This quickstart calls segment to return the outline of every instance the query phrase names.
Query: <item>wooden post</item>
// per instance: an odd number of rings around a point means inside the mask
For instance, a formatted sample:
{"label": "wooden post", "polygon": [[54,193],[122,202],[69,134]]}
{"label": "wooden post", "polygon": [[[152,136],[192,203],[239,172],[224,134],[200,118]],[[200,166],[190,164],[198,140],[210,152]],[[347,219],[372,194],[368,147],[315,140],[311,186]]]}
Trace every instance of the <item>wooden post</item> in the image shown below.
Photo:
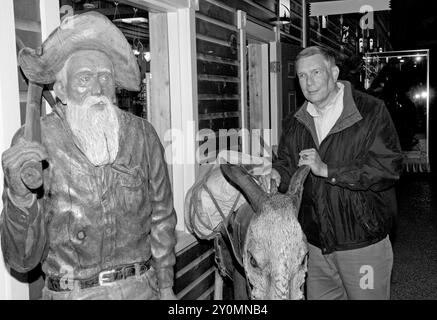
{"label": "wooden post", "polygon": [[[247,109],[248,105],[247,100],[247,69],[246,65],[247,63],[246,30],[246,12],[239,10],[237,12],[237,18],[239,34],[239,40],[240,74],[240,113],[241,129],[249,129],[248,122]],[[242,153],[250,153],[250,136],[243,134],[241,138],[242,140]]]}
{"label": "wooden post", "polygon": [[[265,140],[266,145],[271,145],[270,136],[263,136],[263,129],[270,129],[270,105],[269,82],[269,71],[268,48],[268,44],[264,43],[252,43],[248,45],[248,73],[249,77],[248,81],[249,93],[249,119],[251,134],[251,154],[255,156],[268,156],[261,147],[264,143],[260,139]],[[259,129],[259,131],[254,131],[254,129]]]}
{"label": "wooden post", "polygon": [[270,86],[271,115],[270,113],[271,121],[271,127],[272,131],[271,138],[271,146],[278,146],[280,138],[278,134],[282,131],[281,128],[281,118],[279,113],[282,112],[282,92],[281,51],[281,45],[279,40],[270,43]]}
{"label": "wooden post", "polygon": [[307,4],[307,0],[302,0],[302,47],[305,48],[308,46],[308,17]]}
{"label": "wooden post", "polygon": [[[169,65],[169,54],[167,13],[157,13],[149,12],[150,43],[151,65],[151,100],[150,113],[148,117],[155,129],[165,150],[168,144],[164,140],[165,133],[171,128],[170,86]],[[170,179],[172,179],[172,166],[168,165]],[[172,156],[167,153],[167,156]]]}
{"label": "wooden post", "polygon": [[176,147],[178,154],[173,155],[173,177],[174,205],[178,215],[178,222],[176,228],[179,230],[186,230],[184,222],[184,218],[183,211],[185,196],[190,187],[194,184],[198,168],[198,164],[196,160],[198,121],[197,76],[195,16],[194,8],[184,8],[167,14],[168,20],[168,27],[169,57],[169,65],[171,94],[171,128],[179,134],[176,138],[172,145]]}
{"label": "wooden post", "polygon": [[[15,132],[20,126],[20,108],[17,66],[15,29],[13,0],[6,0],[2,2],[2,8],[0,11],[0,37],[2,40],[2,45],[5,50],[0,50],[0,148],[0,153],[9,147],[13,136]],[[29,289],[27,284],[20,282],[11,276],[7,267],[5,266],[1,250],[0,251],[0,300],[5,299],[21,299],[25,300],[29,299]],[[0,194],[3,194],[3,171],[0,169]],[[0,211],[4,204],[0,202]]]}

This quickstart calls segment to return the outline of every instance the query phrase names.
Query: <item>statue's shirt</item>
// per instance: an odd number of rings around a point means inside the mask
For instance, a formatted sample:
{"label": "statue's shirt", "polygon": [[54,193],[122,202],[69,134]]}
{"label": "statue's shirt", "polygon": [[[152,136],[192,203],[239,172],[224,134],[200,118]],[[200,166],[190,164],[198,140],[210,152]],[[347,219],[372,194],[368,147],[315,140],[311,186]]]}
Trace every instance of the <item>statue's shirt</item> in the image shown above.
{"label": "statue's shirt", "polygon": [[[14,268],[20,271],[28,271],[42,260],[44,273],[51,276],[67,276],[76,279],[85,279],[116,266],[144,261],[152,258],[152,264],[156,269],[160,287],[170,287],[173,283],[173,275],[176,216],[174,210],[170,183],[163,148],[153,127],[145,120],[119,110],[120,136],[118,156],[113,164],[95,168],[76,146],[62,114],[58,111],[42,119],[42,144],[47,148],[49,165],[44,174],[44,195],[29,209],[17,207],[7,194],[7,185],[3,196],[4,206],[2,217],[2,247],[6,261]],[[20,129],[13,141],[18,140],[24,130]]]}

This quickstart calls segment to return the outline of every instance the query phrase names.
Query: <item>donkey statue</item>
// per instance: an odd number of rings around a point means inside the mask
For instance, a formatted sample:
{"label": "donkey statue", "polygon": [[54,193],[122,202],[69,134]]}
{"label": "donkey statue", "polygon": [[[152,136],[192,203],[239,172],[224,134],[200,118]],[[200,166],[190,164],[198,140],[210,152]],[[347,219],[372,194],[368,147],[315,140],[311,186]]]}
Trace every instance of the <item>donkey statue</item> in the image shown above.
{"label": "donkey statue", "polygon": [[303,190],[304,182],[310,169],[308,166],[301,166],[295,173],[291,179],[287,193],[283,194],[279,193],[269,194],[263,191],[246,170],[242,166],[227,164],[222,164],[220,168],[225,178],[233,185],[242,192],[248,202],[240,207],[233,216],[229,217],[226,229],[235,256],[240,256],[248,284],[249,294],[252,299],[274,300],[279,299],[295,300],[304,298],[303,286],[307,269],[307,242],[297,218],[299,211]]}

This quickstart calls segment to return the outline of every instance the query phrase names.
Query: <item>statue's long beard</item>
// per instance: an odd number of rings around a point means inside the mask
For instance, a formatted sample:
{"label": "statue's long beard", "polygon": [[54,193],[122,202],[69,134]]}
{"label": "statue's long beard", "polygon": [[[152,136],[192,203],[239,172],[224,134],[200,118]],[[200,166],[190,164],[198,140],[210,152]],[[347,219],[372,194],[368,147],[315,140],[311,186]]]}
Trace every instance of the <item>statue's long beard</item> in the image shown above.
{"label": "statue's long beard", "polygon": [[[79,149],[84,153],[91,163],[96,166],[100,166],[113,163],[117,155],[119,146],[119,124],[115,106],[111,103],[107,97],[103,96],[91,96],[86,99],[82,105],[78,105],[67,100],[66,118],[74,136],[74,140]],[[98,103],[103,103],[104,107],[101,111],[100,108],[94,105]]]}

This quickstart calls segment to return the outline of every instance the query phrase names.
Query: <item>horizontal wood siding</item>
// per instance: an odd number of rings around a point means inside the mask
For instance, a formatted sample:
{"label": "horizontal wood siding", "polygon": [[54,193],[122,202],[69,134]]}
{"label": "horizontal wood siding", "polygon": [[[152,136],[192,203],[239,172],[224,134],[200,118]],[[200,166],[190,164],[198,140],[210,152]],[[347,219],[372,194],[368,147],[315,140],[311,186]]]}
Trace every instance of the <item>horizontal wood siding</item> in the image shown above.
{"label": "horizontal wood siding", "polygon": [[199,0],[199,9],[196,13],[196,18],[198,14],[202,14],[206,16],[217,20],[225,23],[232,26],[236,26],[237,22],[236,11],[227,9],[220,5],[220,3],[212,2],[205,0]]}
{"label": "horizontal wood siding", "polygon": [[228,95],[238,95],[239,93],[239,83],[237,82],[232,82],[224,80],[222,81],[198,80],[198,93],[201,94],[214,94],[223,95],[221,94]]}
{"label": "horizontal wood siding", "polygon": [[233,51],[230,46],[221,41],[220,42],[213,38],[198,36],[196,40],[197,52],[206,55],[211,55],[225,59],[234,61],[238,59],[237,51]]}
{"label": "horizontal wood siding", "polygon": [[[237,26],[237,9],[230,1],[200,0],[199,9],[196,13],[197,61],[198,79],[198,107],[199,117],[198,130],[209,129],[214,130],[216,137],[221,129],[240,129],[240,85],[239,70],[240,66],[239,57],[239,36]],[[219,144],[219,138],[214,143],[216,150],[206,150],[207,153],[212,152],[217,155],[220,149],[232,147],[227,144],[223,146]],[[203,279],[203,285],[207,284],[210,278]],[[202,154],[202,159],[210,157]]]}
{"label": "horizontal wood siding", "polygon": [[239,123],[239,117],[227,118],[222,117],[220,118],[205,120],[199,120],[199,130],[204,129],[210,129],[216,132],[217,132],[221,129],[227,129],[225,130],[234,129],[238,129]]}
{"label": "horizontal wood siding", "polygon": [[237,37],[237,33],[236,29],[223,27],[222,25],[218,25],[213,23],[212,20],[206,21],[200,18],[201,19],[197,18],[199,19],[196,19],[196,33],[199,34],[215,38],[216,39],[220,39],[226,41],[230,41],[230,40],[232,36]]}
{"label": "horizontal wood siding", "polygon": [[237,99],[231,99],[229,100],[205,100],[203,101],[201,107],[203,108],[199,108],[199,117],[201,117],[208,114],[214,114],[222,112],[222,113],[229,112],[239,112],[239,105],[240,101]]}
{"label": "horizontal wood siding", "polygon": [[[249,20],[265,25],[272,19],[276,18],[279,4],[279,0],[199,0],[199,9],[196,13],[196,31],[197,53],[199,129],[211,129],[217,133],[221,129],[241,129],[241,109],[239,67],[240,69],[239,52],[240,45],[237,24],[237,10],[245,11]],[[224,145],[219,143],[217,138],[217,148],[231,148],[235,150],[234,139],[229,139],[228,143]],[[300,38],[301,30],[294,28],[292,33],[294,37]]]}
{"label": "horizontal wood siding", "polygon": [[[196,279],[192,284],[193,285],[188,292],[183,295],[183,296],[179,298],[182,300],[190,300],[205,299],[202,297],[204,293],[210,290],[214,287],[215,279],[215,268],[212,268],[206,272]],[[214,296],[210,295],[210,299]]]}
{"label": "horizontal wood siding", "polygon": [[[238,66],[236,65],[222,63],[215,61],[208,61],[202,60],[198,58],[197,62],[197,66],[199,77],[205,79],[211,78],[213,80],[214,76],[225,77],[230,77],[239,80],[238,76]],[[227,78],[222,78],[225,79]]]}
{"label": "horizontal wood siding", "polygon": [[213,298],[214,286],[214,274],[216,269],[215,264],[215,257],[213,247],[213,243],[209,241],[197,241],[177,254],[176,258],[175,273],[174,291],[177,297],[182,300],[211,299]]}

